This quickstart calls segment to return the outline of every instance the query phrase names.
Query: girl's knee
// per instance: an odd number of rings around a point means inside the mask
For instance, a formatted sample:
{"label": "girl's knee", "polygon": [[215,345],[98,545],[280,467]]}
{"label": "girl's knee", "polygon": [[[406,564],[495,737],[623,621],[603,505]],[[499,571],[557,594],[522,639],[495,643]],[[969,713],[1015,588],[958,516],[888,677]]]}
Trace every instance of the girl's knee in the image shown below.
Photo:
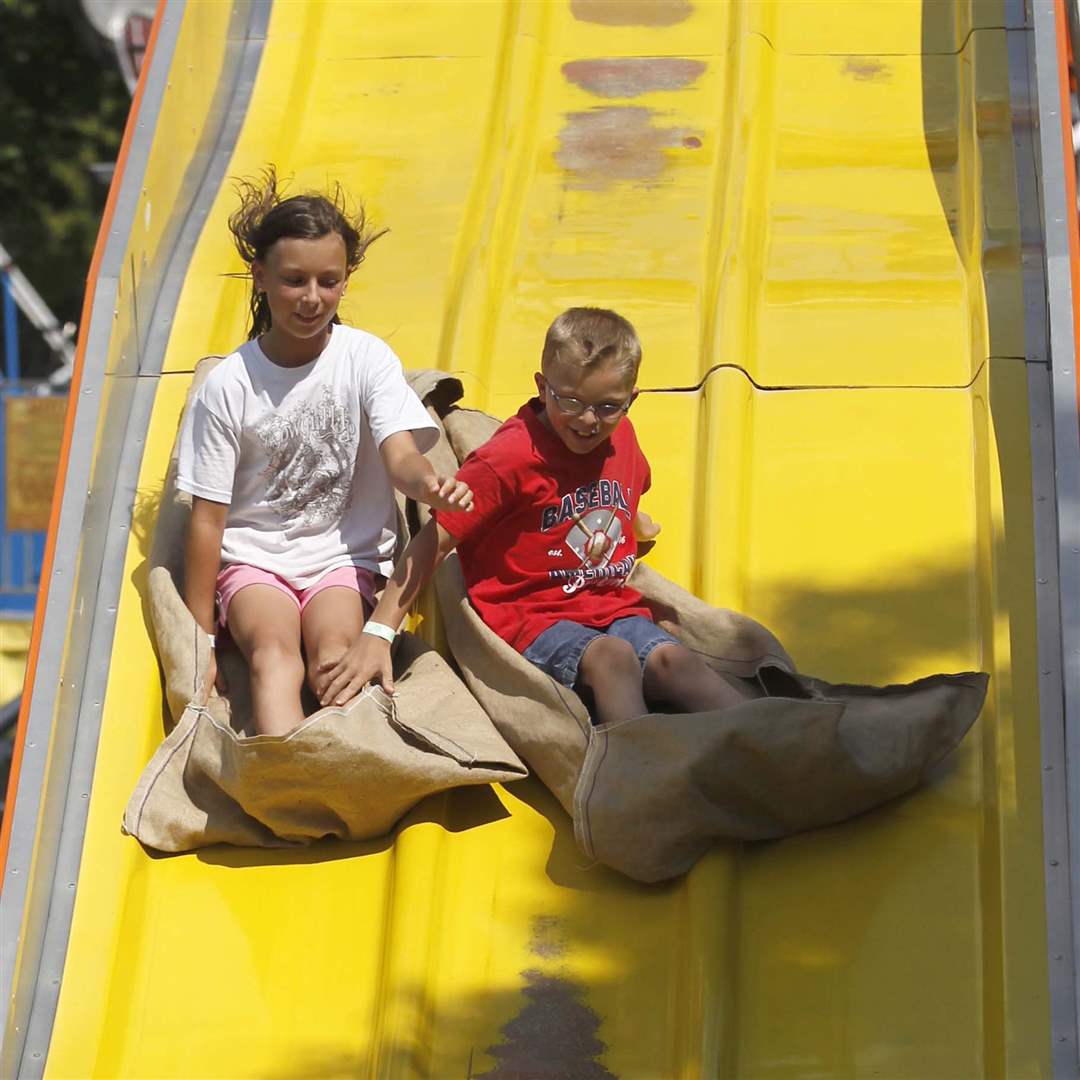
{"label": "girl's knee", "polygon": [[276,682],[299,686],[304,679],[304,664],[298,650],[287,643],[272,639],[255,645],[247,658],[252,680],[269,683]]}
{"label": "girl's knee", "polygon": [[325,666],[334,664],[345,654],[351,643],[344,637],[337,637],[325,634],[318,642],[308,648],[307,677],[309,685],[313,688],[318,675],[324,670]]}

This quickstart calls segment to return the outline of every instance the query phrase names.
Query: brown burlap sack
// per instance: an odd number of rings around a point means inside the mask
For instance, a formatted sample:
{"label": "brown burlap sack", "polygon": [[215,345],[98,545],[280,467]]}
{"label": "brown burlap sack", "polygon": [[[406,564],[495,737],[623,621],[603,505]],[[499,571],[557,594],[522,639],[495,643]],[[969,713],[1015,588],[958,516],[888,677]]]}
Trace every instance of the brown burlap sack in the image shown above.
{"label": "brown burlap sack", "polygon": [[[834,685],[800,675],[779,641],[759,623],[738,613],[713,608],[640,563],[632,579],[662,625],[753,696],[746,703],[725,710],[698,714],[655,714],[596,728],[579,697],[530,664],[486,627],[469,604],[458,560],[451,556],[436,575],[436,586],[449,644],[469,686],[501,732],[572,816],[577,843],[587,855],[640,881],[658,881],[686,872],[715,841],[770,839],[841,821],[917,787],[929,770],[958,744],[982,708],[988,680],[986,674],[935,675],[909,685],[882,688]],[[489,437],[499,422],[473,410],[447,408],[445,391],[433,412],[441,413],[449,445],[458,461]]]}
{"label": "brown burlap sack", "polygon": [[[254,736],[246,665],[235,647],[218,652],[228,689],[225,695],[200,691],[210,650],[181,597],[184,546],[191,498],[175,489],[176,451],[174,447],[150,556],[149,607],[171,715],[179,719],[142,774],[124,815],[123,830],[160,851],[181,851],[219,842],[267,847],[306,843],[324,836],[365,839],[385,834],[410,807],[427,795],[450,787],[520,779],[527,770],[441,656],[410,635],[400,635],[394,657],[397,694],[393,700],[372,686],[346,707],[319,710],[287,736]],[[417,376],[420,388],[460,394],[460,384],[422,378]],[[197,367],[192,392],[217,360],[212,357]]]}

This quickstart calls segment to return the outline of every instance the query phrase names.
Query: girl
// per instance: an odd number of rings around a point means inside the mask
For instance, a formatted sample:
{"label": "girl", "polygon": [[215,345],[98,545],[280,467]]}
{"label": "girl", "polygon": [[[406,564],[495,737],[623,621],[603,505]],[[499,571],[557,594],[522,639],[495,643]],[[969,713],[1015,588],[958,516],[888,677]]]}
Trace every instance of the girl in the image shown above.
{"label": "girl", "polygon": [[437,429],[404,379],[400,361],[383,340],[340,323],[337,311],[348,280],[379,233],[367,228],[363,211],[350,218],[339,186],[331,199],[318,194],[280,198],[272,167],[260,183],[239,182],[241,205],[228,222],[238,250],[250,270],[252,283],[250,339],[215,367],[194,396],[181,434],[177,486],[194,497],[186,548],[185,600],[198,624],[210,637],[212,658],[206,688],[216,679],[215,613],[249,663],[256,730],[261,734],[285,734],[304,720],[300,696],[305,676],[314,690],[362,631],[373,604],[376,574],[389,575],[396,541],[396,516],[391,482],[405,495],[439,509],[470,509],[471,491],[456,479],[439,477],[421,452],[434,445]]}

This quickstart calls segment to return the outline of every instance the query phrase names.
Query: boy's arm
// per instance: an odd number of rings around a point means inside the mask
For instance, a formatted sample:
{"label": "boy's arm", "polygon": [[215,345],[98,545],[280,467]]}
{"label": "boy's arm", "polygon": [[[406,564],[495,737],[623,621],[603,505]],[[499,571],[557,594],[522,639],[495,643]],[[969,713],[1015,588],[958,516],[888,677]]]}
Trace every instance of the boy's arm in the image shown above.
{"label": "boy's arm", "polygon": [[[432,518],[409,543],[397,564],[370,621],[397,630],[421,590],[443,560],[456,546],[458,540]],[[325,664],[316,675],[314,688],[321,705],[342,705],[356,695],[370,680],[378,681],[389,695],[394,693],[389,641],[369,633],[361,633],[358,638],[338,661]]]}
{"label": "boy's arm", "polygon": [[379,446],[380,455],[394,486],[407,497],[436,509],[451,511],[468,510],[472,505],[472,493],[466,483],[453,477],[440,477],[426,457],[419,452],[411,431],[400,431],[386,437]]}
{"label": "boy's arm", "polygon": [[[215,626],[214,611],[215,587],[221,561],[221,546],[229,505],[192,495],[192,511],[189,523],[185,551],[185,568],[184,599],[196,622],[205,633],[213,634]],[[216,679],[216,662],[211,649],[211,665],[206,687],[207,693]]]}

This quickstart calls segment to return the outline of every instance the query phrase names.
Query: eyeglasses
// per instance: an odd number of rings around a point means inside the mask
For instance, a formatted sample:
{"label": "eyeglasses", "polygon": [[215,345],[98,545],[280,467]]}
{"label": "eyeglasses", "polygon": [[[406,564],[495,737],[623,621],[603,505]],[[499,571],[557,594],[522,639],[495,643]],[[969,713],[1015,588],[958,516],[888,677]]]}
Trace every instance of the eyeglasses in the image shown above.
{"label": "eyeglasses", "polygon": [[636,397],[636,393],[632,393],[628,399],[622,404],[607,403],[596,404],[583,402],[577,398],[557,394],[545,380],[545,389],[555,402],[560,412],[569,416],[579,416],[591,409],[600,421],[610,421],[627,412]]}

